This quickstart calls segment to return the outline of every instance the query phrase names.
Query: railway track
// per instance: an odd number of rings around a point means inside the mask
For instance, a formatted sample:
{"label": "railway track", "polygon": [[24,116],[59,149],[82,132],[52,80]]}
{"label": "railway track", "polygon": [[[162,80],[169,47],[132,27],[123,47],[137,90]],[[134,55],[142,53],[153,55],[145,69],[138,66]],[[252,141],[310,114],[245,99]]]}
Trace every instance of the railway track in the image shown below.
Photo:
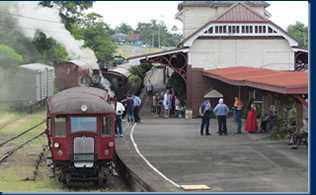
{"label": "railway track", "polygon": [[9,121],[4,124],[0,127],[0,130],[4,128],[10,124],[19,120],[25,117],[26,116],[28,115],[25,114],[15,119]]}
{"label": "railway track", "polygon": [[39,134],[30,139],[23,143],[19,145],[12,149],[13,150],[7,151],[7,153],[5,155],[0,158],[0,163],[14,153],[14,152],[23,147],[23,146],[36,139],[45,133],[45,131],[44,131]]}
{"label": "railway track", "polygon": [[[3,161],[19,149],[23,147],[25,145],[36,139],[45,133],[45,131],[42,131],[42,132],[31,138],[21,144],[6,152],[0,159],[0,164]],[[18,134],[1,143],[0,142],[0,147],[1,147],[9,142],[18,138],[32,130],[41,125],[46,122],[45,121],[44,119],[43,121],[35,125],[30,128],[29,128],[21,133]]]}
{"label": "railway track", "polygon": [[19,134],[1,143],[0,142],[0,147],[9,142],[19,137],[32,130],[44,123],[45,123],[45,120],[43,120],[43,121],[26,130]]}

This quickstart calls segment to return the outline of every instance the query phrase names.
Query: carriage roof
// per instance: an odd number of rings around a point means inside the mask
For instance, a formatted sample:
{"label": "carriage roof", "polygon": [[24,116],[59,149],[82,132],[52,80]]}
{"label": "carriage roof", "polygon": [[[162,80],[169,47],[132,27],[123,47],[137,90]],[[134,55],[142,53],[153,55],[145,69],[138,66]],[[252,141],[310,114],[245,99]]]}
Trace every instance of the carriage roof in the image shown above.
{"label": "carriage roof", "polygon": [[[97,88],[87,87],[76,87],[64,90],[57,94],[51,97],[48,102],[49,108],[51,112],[60,112],[71,113],[76,112],[80,113],[97,112],[103,112],[114,111],[113,107],[107,102],[108,94],[106,91]],[[82,104],[87,106],[87,112],[83,112],[81,109]]]}

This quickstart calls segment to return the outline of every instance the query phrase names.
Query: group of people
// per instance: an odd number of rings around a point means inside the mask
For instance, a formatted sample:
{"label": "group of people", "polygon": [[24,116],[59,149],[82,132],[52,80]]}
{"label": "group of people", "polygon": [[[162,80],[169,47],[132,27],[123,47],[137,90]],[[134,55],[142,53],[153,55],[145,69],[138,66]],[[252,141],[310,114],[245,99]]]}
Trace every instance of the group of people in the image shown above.
{"label": "group of people", "polygon": [[140,123],[139,111],[141,103],[141,101],[139,97],[137,96],[128,94],[126,99],[122,100],[121,102],[117,102],[116,107],[116,121],[115,136],[119,136],[117,135],[119,134],[121,138],[123,136],[123,132],[122,119],[124,111],[126,110],[128,120],[128,123],[134,123],[132,122],[139,123]]}
{"label": "group of people", "polygon": [[[227,135],[227,131],[226,118],[229,112],[229,108],[224,104],[224,100],[221,98],[216,106],[213,110],[215,114],[218,121],[218,133],[221,137],[221,135]],[[258,132],[256,108],[254,98],[251,98],[248,104],[248,114],[244,130],[250,133]],[[200,130],[200,134],[204,136],[204,127],[205,129],[205,135],[211,135],[209,132],[209,121],[211,110],[211,106],[210,99],[206,99],[202,104],[199,109],[199,113],[202,118]],[[234,107],[235,115],[235,119],[237,124],[237,128],[235,134],[242,134],[242,123],[241,119],[244,108],[243,102],[237,97],[235,97]],[[264,115],[261,121],[260,127],[261,127],[260,132],[267,132],[267,125],[269,121],[273,120],[276,116],[275,108],[272,104],[269,109],[269,113]]]}
{"label": "group of people", "polygon": [[155,118],[160,117],[160,115],[162,108],[161,108],[163,105],[164,113],[164,118],[170,118],[170,116],[175,116],[177,115],[179,110],[181,110],[181,102],[175,92],[174,88],[168,89],[166,91],[162,98],[159,93],[159,91],[155,91],[155,93],[151,96],[152,92],[151,94],[150,89],[154,89],[149,85],[151,84],[149,80],[146,86],[147,86],[147,96],[151,98],[152,102],[151,112],[153,113],[153,117]]}

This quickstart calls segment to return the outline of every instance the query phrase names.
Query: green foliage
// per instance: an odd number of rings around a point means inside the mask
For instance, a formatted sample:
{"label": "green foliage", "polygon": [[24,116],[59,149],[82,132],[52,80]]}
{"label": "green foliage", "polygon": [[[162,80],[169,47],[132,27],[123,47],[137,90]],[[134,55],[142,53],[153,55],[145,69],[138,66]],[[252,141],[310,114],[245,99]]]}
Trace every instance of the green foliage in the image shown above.
{"label": "green foliage", "polygon": [[[16,51],[16,53],[17,53],[21,55],[23,59],[23,63],[27,64],[28,63],[32,63],[39,60],[40,56],[36,50],[36,49],[32,43],[32,40],[26,37],[20,28],[17,28],[18,24],[17,20],[17,17],[12,17],[11,15],[1,14],[0,21],[1,30],[0,31],[0,44],[8,46]],[[4,8],[0,6],[0,10],[4,10]]]}
{"label": "green foliage", "polygon": [[272,130],[268,137],[266,138],[274,140],[286,139],[290,139],[290,138],[294,131],[293,127],[289,127],[285,125],[283,119],[275,119],[270,122],[272,126]]}
{"label": "green foliage", "polygon": [[144,43],[148,45],[150,45],[154,47],[159,47],[159,36],[160,38],[160,46],[171,47],[175,47],[180,41],[182,37],[182,36],[175,33],[176,29],[175,25],[173,28],[174,33],[173,34],[169,33],[166,25],[164,22],[155,20],[151,20],[151,22],[149,23],[138,23],[136,30],[137,31],[135,32],[140,34],[140,40]]}
{"label": "green foliage", "polygon": [[142,68],[138,65],[139,66],[133,66],[129,68],[129,72],[133,75],[137,76],[141,78],[144,78],[144,72]]}
{"label": "green foliage", "polygon": [[0,45],[0,67],[5,68],[17,68],[19,64],[23,62],[23,59],[21,55],[15,52],[15,50],[8,46],[4,45]]}
{"label": "green foliage", "polygon": [[295,25],[289,25],[287,29],[288,33],[294,37],[299,40],[299,47],[308,48],[308,26],[306,26],[302,23],[297,21]]}
{"label": "green foliage", "polygon": [[47,38],[45,34],[41,32],[37,32],[34,38],[33,43],[38,51],[42,56],[41,57],[41,62],[48,65],[52,65],[52,66],[59,61],[66,60],[68,55],[68,54],[64,47],[58,43],[57,42],[57,41],[51,38]]}
{"label": "green foliage", "polygon": [[76,39],[81,39],[85,40],[84,47],[88,47],[93,50],[96,56],[99,60],[104,60],[107,62],[111,60],[117,46],[113,45],[113,41],[109,33],[110,29],[108,25],[107,24],[103,22],[103,18],[101,15],[94,13],[90,13],[85,16],[76,22],[76,23],[72,28],[73,35],[74,35]]}
{"label": "green foliage", "polygon": [[71,31],[72,27],[82,15],[83,11],[88,10],[86,9],[92,8],[94,1],[41,1],[39,4],[45,7],[53,7],[53,6],[57,7],[60,11],[60,15],[67,30]]}
{"label": "green foliage", "polygon": [[115,32],[118,33],[123,33],[127,35],[129,34],[133,34],[135,32],[131,26],[125,23],[121,23],[121,24],[120,26],[115,28]]}
{"label": "green foliage", "polygon": [[152,68],[152,64],[150,63],[142,63],[141,62],[140,67],[143,71],[143,74],[148,71]]}
{"label": "green foliage", "polygon": [[174,72],[173,72],[169,81],[167,85],[168,86],[173,87],[175,90],[176,94],[178,94],[179,98],[181,101],[182,103],[183,101],[183,100],[187,98],[185,98],[186,94],[186,86],[184,81],[180,75],[178,73]]}
{"label": "green foliage", "polygon": [[131,75],[129,78],[129,82],[131,85],[131,87],[133,87],[137,85],[137,83],[138,83],[142,80],[139,76],[135,75]]}

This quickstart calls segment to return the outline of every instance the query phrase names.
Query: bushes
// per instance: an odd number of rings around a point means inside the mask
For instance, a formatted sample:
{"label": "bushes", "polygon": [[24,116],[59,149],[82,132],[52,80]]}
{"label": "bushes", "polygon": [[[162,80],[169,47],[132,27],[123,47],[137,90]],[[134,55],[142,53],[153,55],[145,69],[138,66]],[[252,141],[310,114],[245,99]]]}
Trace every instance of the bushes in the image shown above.
{"label": "bushes", "polygon": [[285,139],[290,139],[291,136],[295,130],[294,127],[289,126],[285,125],[284,120],[282,119],[276,119],[272,121],[271,120],[272,130],[268,137],[266,138],[274,140]]}

